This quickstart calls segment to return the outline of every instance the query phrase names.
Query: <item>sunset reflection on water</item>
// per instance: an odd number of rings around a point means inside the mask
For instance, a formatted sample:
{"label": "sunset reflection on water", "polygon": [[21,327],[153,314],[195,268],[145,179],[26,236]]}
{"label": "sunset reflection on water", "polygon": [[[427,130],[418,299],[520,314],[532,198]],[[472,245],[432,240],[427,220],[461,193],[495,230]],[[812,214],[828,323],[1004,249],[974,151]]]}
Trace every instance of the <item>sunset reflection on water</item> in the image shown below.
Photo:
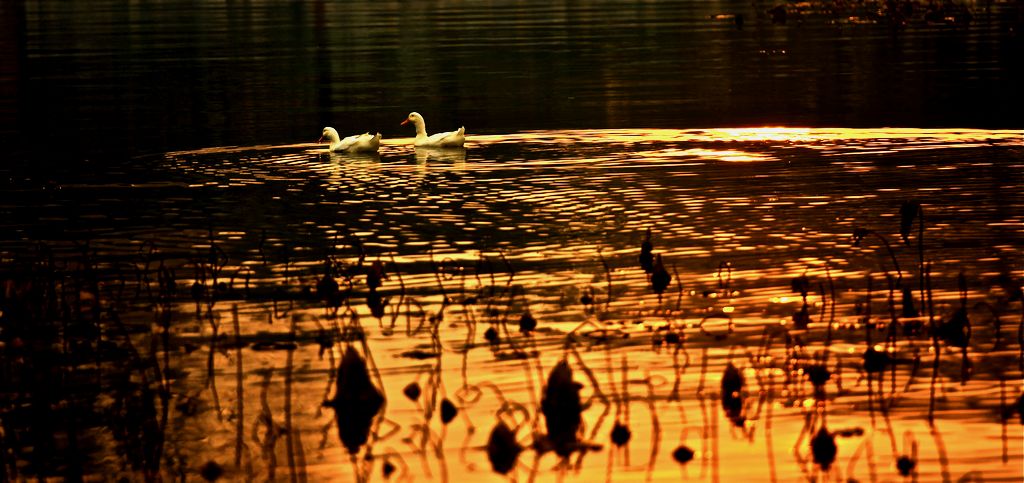
{"label": "sunset reflection on water", "polygon": [[[1010,411],[1021,392],[1020,302],[1011,293],[1020,283],[1023,148],[1019,132],[754,128],[694,130],[542,131],[469,138],[465,151],[423,151],[386,138],[378,157],[332,155],[311,144],[205,149],[140,158],[121,168],[129,179],[144,172],[147,183],[130,184],[138,216],[105,217],[117,199],[92,197],[89,178],[74,181],[55,193],[63,206],[73,205],[99,256],[115,261],[96,267],[112,287],[128,265],[153,271],[159,262],[174,268],[181,289],[173,303],[146,303],[159,289],[156,274],[144,279],[136,300],[108,301],[131,328],[134,345],[166,358],[172,416],[163,431],[165,454],[188,455],[162,465],[161,474],[198,477],[201,465],[214,461],[230,479],[382,480],[387,465],[397,481],[501,481],[485,451],[493,428],[504,422],[522,449],[510,474],[518,480],[789,481],[800,479],[898,480],[908,457],[919,481],[975,476],[1011,480],[1021,477],[1022,427]],[[366,442],[353,457],[339,440],[338,366],[351,348],[368,361],[369,381],[387,400],[369,422]],[[567,458],[560,458],[541,408],[549,373],[564,359],[580,387],[582,424]],[[672,281],[659,296],[637,260],[646,229]],[[972,324],[965,357],[952,329],[942,332],[938,362],[927,326],[950,323],[963,306]],[[924,220],[902,241],[900,209],[906,199],[921,203]],[[930,265],[932,320],[922,304],[919,240]],[[904,314],[900,286],[908,288],[919,314]],[[610,438],[615,425],[629,429],[628,443],[618,448]],[[882,356],[881,371],[866,370],[867,348]],[[325,296],[324,273],[337,282],[336,302]],[[448,423],[440,421],[443,399],[458,411]],[[55,253],[74,258],[77,249],[53,240]],[[681,464],[672,456],[683,445],[694,459]],[[128,470],[101,466],[95,474],[133,474]],[[519,331],[527,312],[536,322],[536,330]],[[167,339],[153,315],[169,316]],[[817,388],[812,380],[823,368],[830,376]],[[342,428],[351,428],[354,415],[342,411]],[[820,448],[835,443],[834,462]],[[382,284],[371,291],[370,273]],[[99,453],[118,447],[100,442]]]}

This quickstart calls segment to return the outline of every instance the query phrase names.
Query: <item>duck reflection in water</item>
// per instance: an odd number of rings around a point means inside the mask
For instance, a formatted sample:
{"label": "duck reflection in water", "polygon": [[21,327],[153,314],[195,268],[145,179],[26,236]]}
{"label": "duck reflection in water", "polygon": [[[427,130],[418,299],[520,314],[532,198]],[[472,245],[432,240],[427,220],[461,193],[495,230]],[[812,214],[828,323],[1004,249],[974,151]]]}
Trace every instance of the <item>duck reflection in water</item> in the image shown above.
{"label": "duck reflection in water", "polygon": [[416,162],[421,165],[428,162],[452,163],[456,168],[461,169],[465,167],[466,157],[466,149],[460,147],[454,148],[415,147],[415,152]]}
{"label": "duck reflection in water", "polygon": [[322,154],[323,156],[327,156],[331,162],[338,163],[381,163],[381,158],[380,154],[376,152],[364,153],[330,152]]}

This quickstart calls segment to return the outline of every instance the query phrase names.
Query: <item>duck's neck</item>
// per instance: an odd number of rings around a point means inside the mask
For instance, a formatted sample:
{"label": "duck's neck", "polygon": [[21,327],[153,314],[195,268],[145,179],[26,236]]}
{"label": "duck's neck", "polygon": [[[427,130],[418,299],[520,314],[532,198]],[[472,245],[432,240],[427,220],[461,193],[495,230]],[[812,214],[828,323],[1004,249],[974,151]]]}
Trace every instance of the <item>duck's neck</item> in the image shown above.
{"label": "duck's neck", "polygon": [[326,137],[327,143],[328,141],[329,150],[334,150],[338,148],[341,143],[340,137],[335,133],[329,133]]}
{"label": "duck's neck", "polygon": [[426,137],[427,135],[425,126],[425,122],[421,119],[416,119],[414,122],[416,130],[416,137],[417,139]]}

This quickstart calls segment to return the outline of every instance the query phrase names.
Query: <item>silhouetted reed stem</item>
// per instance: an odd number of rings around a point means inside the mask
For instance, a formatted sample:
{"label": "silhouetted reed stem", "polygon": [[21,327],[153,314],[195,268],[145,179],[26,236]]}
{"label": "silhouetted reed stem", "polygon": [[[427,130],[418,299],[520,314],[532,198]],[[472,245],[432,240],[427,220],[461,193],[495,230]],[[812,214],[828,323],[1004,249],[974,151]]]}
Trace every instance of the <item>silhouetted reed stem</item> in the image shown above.
{"label": "silhouetted reed stem", "polygon": [[1021,308],[1021,316],[1018,328],[1018,341],[1017,339],[1019,350],[1018,360],[1019,370],[1024,374],[1024,300],[1022,300],[1020,304]]}
{"label": "silhouetted reed stem", "polygon": [[[897,281],[897,286],[901,286],[902,280],[902,272],[900,266],[893,250],[890,244],[886,238],[880,234],[872,230],[870,232],[883,243],[893,265],[897,273],[898,280]],[[885,268],[883,264],[883,271],[885,271]]]}
{"label": "silhouetted reed stem", "polygon": [[931,268],[930,265],[924,266],[924,281],[926,285],[927,307],[930,328],[932,340],[932,347],[934,354],[930,392],[928,418],[929,425],[934,428],[934,418],[936,387],[939,369],[941,350],[939,343],[938,328],[935,322],[930,273]]}
{"label": "silhouetted reed stem", "polygon": [[919,270],[918,268],[919,282],[920,298],[924,304],[926,294],[925,283],[925,269],[923,236],[924,232],[924,218],[923,207],[918,206],[919,233],[918,240]]}
{"label": "silhouetted reed stem", "polygon": [[833,336],[833,326],[835,322],[836,301],[835,288],[833,280],[830,273],[829,267],[826,265],[825,270],[829,289],[830,311],[829,321],[827,326],[825,346],[823,360],[823,364],[827,369],[827,365],[830,354],[830,349]]}
{"label": "silhouetted reed stem", "polygon": [[241,468],[242,451],[244,446],[244,398],[243,375],[242,346],[240,332],[240,327],[237,304],[232,304],[232,313],[233,327],[235,332],[236,362],[236,427],[235,456],[234,463],[236,471]]}
{"label": "silhouetted reed stem", "polygon": [[609,310],[612,299],[612,273],[610,268],[606,260],[599,249],[598,255],[604,269],[605,273],[607,288],[605,307],[606,312]]}
{"label": "silhouetted reed stem", "polygon": [[[292,402],[293,368],[294,350],[287,350],[284,380],[284,427],[286,442],[286,451],[290,480],[293,483],[297,482],[295,451],[295,444],[294,440],[295,430],[292,423]],[[295,340],[296,331],[297,317],[293,315],[291,318],[290,331],[290,340]]]}

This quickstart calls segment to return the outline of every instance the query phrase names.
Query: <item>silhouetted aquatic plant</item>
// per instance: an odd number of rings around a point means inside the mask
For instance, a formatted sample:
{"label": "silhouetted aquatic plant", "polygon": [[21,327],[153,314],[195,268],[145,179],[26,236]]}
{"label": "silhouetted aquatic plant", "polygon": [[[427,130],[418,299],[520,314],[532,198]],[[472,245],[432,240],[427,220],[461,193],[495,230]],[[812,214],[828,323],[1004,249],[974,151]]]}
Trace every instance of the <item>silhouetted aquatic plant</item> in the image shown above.
{"label": "silhouetted aquatic plant", "polygon": [[792,316],[794,327],[798,330],[806,330],[810,322],[809,307],[807,302],[807,298],[810,288],[810,282],[806,274],[791,279],[791,290],[795,293],[800,294],[802,301],[801,309]]}
{"label": "silhouetted aquatic plant", "polygon": [[382,295],[376,291],[371,291],[366,296],[366,303],[372,316],[378,319],[383,319],[385,315],[385,310],[389,302],[389,298]]}
{"label": "silhouetted aquatic plant", "polygon": [[613,426],[610,436],[612,442],[617,446],[622,446],[628,443],[631,438],[631,432],[627,426],[618,421],[616,421]]}
{"label": "silhouetted aquatic plant", "polygon": [[812,455],[814,462],[820,466],[823,470],[828,471],[831,466],[835,462],[838,450],[835,440],[835,436],[829,432],[823,424],[810,442]]}
{"label": "silhouetted aquatic plant", "polygon": [[367,271],[366,280],[366,284],[370,291],[373,292],[380,288],[384,280],[389,279],[380,260],[375,260]]}
{"label": "silhouetted aquatic plant", "polygon": [[1022,393],[1017,399],[1015,404],[1018,415],[1019,416],[1021,425],[1024,425],[1024,393]]}
{"label": "silhouetted aquatic plant", "polygon": [[815,387],[818,388],[823,387],[831,377],[831,372],[823,365],[812,365],[805,368],[805,372],[808,378]]}
{"label": "silhouetted aquatic plant", "polygon": [[647,273],[652,273],[654,270],[654,259],[652,238],[651,229],[647,228],[645,236],[641,244],[640,253],[638,257],[638,261],[641,268]]}
{"label": "silhouetted aquatic plant", "polygon": [[[897,458],[896,467],[901,476],[907,477],[912,475],[917,465],[918,452],[917,443],[910,432],[905,432],[903,439],[904,452]],[[909,453],[907,450],[909,445]]]}
{"label": "silhouetted aquatic plant", "polygon": [[931,285],[931,268],[930,263],[924,266],[923,274],[925,290],[927,298],[922,302],[926,304],[932,343],[932,350],[934,354],[932,369],[932,375],[930,385],[929,407],[928,416],[929,424],[934,427],[934,415],[936,398],[935,396],[939,372],[939,367],[941,354],[941,350],[939,332],[934,313],[934,306]]}
{"label": "silhouetted aquatic plant", "polygon": [[403,390],[403,394],[412,401],[417,401],[419,398],[421,393],[421,389],[418,383],[414,382],[410,382]]}
{"label": "silhouetted aquatic plant", "polygon": [[589,311],[594,303],[594,293],[592,287],[587,287],[587,289],[580,297],[579,301],[583,306],[585,310]]}
{"label": "silhouetted aquatic plant", "polygon": [[939,336],[944,342],[950,346],[958,348],[964,348],[968,347],[970,336],[970,323],[966,308],[962,307],[955,310],[950,319],[938,327]]}
{"label": "silhouetted aquatic plant", "polygon": [[791,279],[791,291],[799,294],[805,301],[810,289],[810,282],[805,273],[801,276]]}
{"label": "silhouetted aquatic plant", "polygon": [[900,235],[906,245],[910,246],[910,241],[909,239],[915,218],[921,213],[921,207],[920,202],[908,200],[902,203],[899,210],[900,216]]}
{"label": "silhouetted aquatic plant", "polygon": [[489,327],[484,334],[484,338],[493,348],[500,344],[500,337],[497,330],[493,327]]}
{"label": "silhouetted aquatic plant", "polygon": [[328,308],[336,310],[340,307],[342,300],[340,288],[338,283],[333,276],[332,271],[332,264],[329,260],[324,263],[324,273],[321,279],[317,282],[316,293],[319,298]]}
{"label": "silhouetted aquatic plant", "polygon": [[691,461],[695,454],[694,450],[684,445],[680,445],[673,451],[672,456],[677,462],[681,464],[685,464]]}
{"label": "silhouetted aquatic plant", "polygon": [[545,436],[545,441],[559,456],[566,457],[579,448],[578,434],[582,420],[582,408],[579,392],[583,386],[573,380],[573,372],[567,361],[563,359],[557,363],[550,373],[543,394],[541,402],[541,410],[544,415],[547,432]]}
{"label": "silhouetted aquatic plant", "polygon": [[864,352],[864,372],[871,374],[876,374],[883,371],[892,364],[892,357],[889,353],[878,350],[873,347],[869,347]]}
{"label": "silhouetted aquatic plant", "polygon": [[[913,292],[910,287],[902,287],[902,316],[905,318],[914,318],[919,316],[919,312],[916,307],[913,297]],[[906,335],[917,335],[920,330],[920,323],[915,321],[904,322],[903,326]]]}
{"label": "silhouetted aquatic plant", "polygon": [[208,461],[199,468],[199,474],[205,481],[212,482],[219,480],[224,474],[224,470],[221,465],[214,461]]}
{"label": "silhouetted aquatic plant", "polygon": [[521,315],[519,322],[519,328],[520,332],[524,334],[528,334],[535,330],[537,326],[537,321],[534,317],[529,310],[528,310]]}
{"label": "silhouetted aquatic plant", "polygon": [[949,320],[941,324],[937,329],[939,338],[949,346],[966,350],[969,344],[971,335],[971,324],[969,319],[967,305],[966,278],[962,271],[958,277],[958,283],[960,290],[960,294],[961,302],[960,307],[956,309]]}
{"label": "silhouetted aquatic plant", "polygon": [[493,471],[500,474],[507,474],[516,466],[519,456],[523,449],[521,445],[517,442],[515,434],[503,421],[499,421],[492,430],[488,438],[486,449],[488,459],[491,464]]}
{"label": "silhouetted aquatic plant", "polygon": [[901,475],[905,477],[910,476],[916,466],[916,461],[910,457],[905,455],[901,455],[897,460],[896,465],[897,469]]}
{"label": "silhouetted aquatic plant", "polygon": [[373,421],[385,402],[384,396],[371,380],[365,359],[352,347],[348,345],[337,371],[336,393],[333,399],[324,403],[335,410],[339,435],[342,443],[350,454],[356,454],[368,440]]}
{"label": "silhouetted aquatic plant", "polygon": [[440,417],[443,424],[448,424],[457,416],[458,410],[452,402],[448,398],[443,398],[440,404]]}
{"label": "silhouetted aquatic plant", "polygon": [[665,268],[661,254],[658,254],[655,259],[655,263],[651,275],[651,284],[652,290],[660,296],[670,284],[672,277]]}
{"label": "silhouetted aquatic plant", "polygon": [[[881,234],[873,230],[862,228],[855,228],[853,232],[853,247],[859,247],[863,239],[869,235],[873,235],[882,242],[890,258],[897,273],[897,285],[902,286],[902,271],[895,254],[888,240]],[[889,274],[883,263],[882,268],[884,273]]]}
{"label": "silhouetted aquatic plant", "polygon": [[745,379],[742,374],[736,366],[730,362],[724,370],[721,381],[721,405],[727,416],[737,427],[742,427],[745,421],[744,406],[744,397]]}

